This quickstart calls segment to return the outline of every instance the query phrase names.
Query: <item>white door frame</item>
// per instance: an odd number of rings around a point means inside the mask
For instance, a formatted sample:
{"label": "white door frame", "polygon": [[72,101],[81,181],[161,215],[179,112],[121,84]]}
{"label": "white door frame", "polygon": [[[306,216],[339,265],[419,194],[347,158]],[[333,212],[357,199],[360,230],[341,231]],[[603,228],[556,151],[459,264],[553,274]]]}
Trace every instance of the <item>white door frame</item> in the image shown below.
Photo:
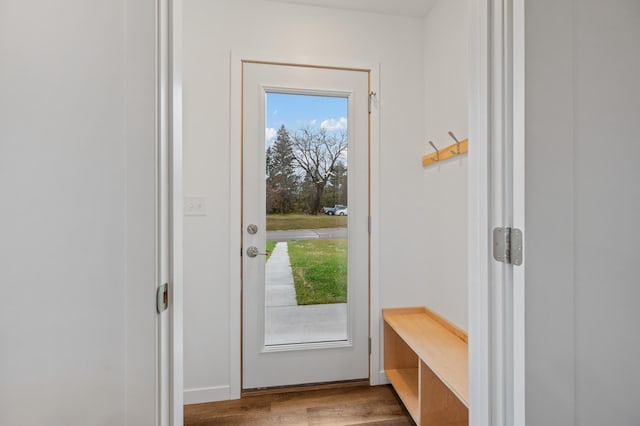
{"label": "white door frame", "polygon": [[183,425],[183,396],[184,392],[183,377],[183,223],[183,165],[182,116],[182,0],[169,0],[170,4],[167,20],[169,28],[169,84],[168,93],[169,101],[168,116],[170,120],[169,136],[171,149],[170,156],[170,194],[169,199],[171,207],[170,222],[170,257],[171,261],[170,272],[171,288],[170,299],[173,303],[170,310],[171,317],[170,336],[171,347],[170,392],[171,407],[170,414],[171,421],[169,425]]}
{"label": "white door frame", "polygon": [[492,228],[499,226],[512,226],[524,230],[524,0],[471,0],[470,43],[470,68],[469,149],[469,233],[468,256],[469,312],[470,425],[478,426],[525,425],[524,345],[524,265],[517,267],[498,263],[492,259]]}
{"label": "white door frame", "polygon": [[[242,154],[241,150],[242,108],[241,102],[242,76],[242,62],[247,61],[293,65],[327,67],[346,69],[369,70],[370,90],[379,94],[379,64],[358,63],[350,60],[302,57],[287,57],[258,53],[231,52],[231,77],[230,154],[229,162],[232,175],[230,193],[229,217],[231,218],[230,229],[235,229],[238,233],[230,233],[229,252],[240,254],[242,237],[241,221],[242,209],[241,196],[242,192],[241,165]],[[379,360],[380,332],[379,311],[379,261],[379,196],[379,98],[378,94],[371,108],[369,133],[370,143],[370,210],[372,219],[370,241],[370,277],[369,290],[370,294],[369,333],[372,340],[372,352],[370,356],[369,376],[372,385],[380,384]],[[239,272],[231,275],[229,308],[230,312],[230,399],[241,398],[241,302],[242,298],[240,273],[242,266],[240,256],[232,256],[230,270]]]}
{"label": "white door frame", "polygon": [[[183,424],[183,264],[183,244],[182,133],[182,75],[181,71],[182,21],[182,0],[157,0],[156,7],[156,112],[157,170],[156,195],[159,226],[157,240],[158,285],[169,283],[169,302],[168,311],[160,315],[157,340],[158,366],[156,383],[157,395],[156,425],[161,426]],[[161,318],[168,315],[168,324]]]}
{"label": "white door frame", "polygon": [[[494,175],[509,176],[511,192],[510,224],[524,230],[524,0],[470,0],[470,57],[471,61],[469,187],[469,264],[470,422],[471,426],[492,426],[506,424],[524,425],[524,269],[516,268],[509,274],[494,276],[490,248],[490,234],[493,223]],[[170,170],[166,170],[170,184],[172,214],[170,222],[171,250],[171,366],[170,371],[158,371],[159,378],[170,376],[171,425],[182,425],[183,398],[182,315],[182,79],[181,71],[182,0],[159,0],[158,26],[159,40],[167,39],[168,43],[159,43],[158,75],[167,72],[167,80],[159,79],[159,128],[169,128]],[[230,306],[239,308],[231,314],[230,335],[234,341],[230,342],[230,398],[240,398],[240,285],[239,280],[240,256],[232,258],[231,270],[238,271],[237,278],[231,283]],[[371,206],[372,216],[371,259],[379,258],[379,108],[374,108],[371,119]],[[383,383],[386,379],[380,369],[380,315],[378,262],[371,261],[371,329],[372,347],[370,376],[372,385]],[[496,280],[513,282],[514,315],[510,334],[506,339],[506,323],[491,321],[491,306],[504,295],[495,293]],[[319,62],[305,58],[278,58],[233,53],[231,57],[232,111],[240,111],[238,88],[241,59],[315,65]],[[240,231],[240,190],[238,178],[231,189],[231,228]],[[355,67],[371,69],[372,90],[379,94],[379,65]],[[230,249],[240,253],[240,236],[232,234],[229,243]],[[239,123],[231,119],[232,140],[239,141]],[[240,165],[240,153],[232,148],[230,163]],[[510,155],[497,165],[491,156],[505,152]],[[509,132],[494,132],[498,124],[504,130],[507,121]],[[511,363],[500,363],[504,354],[511,356]],[[504,70],[511,72],[511,79],[505,80]],[[332,64],[322,59],[319,64],[325,66]],[[336,66],[352,65],[334,61]],[[240,114],[230,114],[237,120]]]}

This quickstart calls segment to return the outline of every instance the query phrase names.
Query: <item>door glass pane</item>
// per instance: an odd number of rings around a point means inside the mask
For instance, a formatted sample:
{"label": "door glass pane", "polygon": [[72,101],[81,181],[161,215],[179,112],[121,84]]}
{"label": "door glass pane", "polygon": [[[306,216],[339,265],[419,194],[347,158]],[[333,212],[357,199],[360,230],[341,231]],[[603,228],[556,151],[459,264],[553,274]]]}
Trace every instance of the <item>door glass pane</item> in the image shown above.
{"label": "door glass pane", "polygon": [[347,326],[348,265],[347,246],[348,204],[348,186],[347,135],[348,99],[344,97],[303,95],[280,93],[266,93],[266,127],[266,170],[267,258],[265,274],[265,345],[269,346],[324,342],[344,341],[348,339]]}

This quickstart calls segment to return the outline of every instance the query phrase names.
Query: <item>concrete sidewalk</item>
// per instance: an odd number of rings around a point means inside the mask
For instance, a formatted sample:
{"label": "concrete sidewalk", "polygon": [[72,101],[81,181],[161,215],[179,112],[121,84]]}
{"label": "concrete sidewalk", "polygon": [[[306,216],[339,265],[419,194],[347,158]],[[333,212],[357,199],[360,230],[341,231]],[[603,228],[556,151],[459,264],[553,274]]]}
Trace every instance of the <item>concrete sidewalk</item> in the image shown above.
{"label": "concrete sidewalk", "polygon": [[333,341],[347,340],[347,303],[297,306],[295,289],[288,251],[288,246],[286,242],[278,242],[266,265],[265,302],[266,306],[265,325],[265,345],[276,345]]}
{"label": "concrete sidewalk", "polygon": [[297,306],[295,289],[292,272],[289,259],[287,243],[279,242],[276,245],[271,255],[266,264],[265,277],[265,305],[267,308],[279,306]]}

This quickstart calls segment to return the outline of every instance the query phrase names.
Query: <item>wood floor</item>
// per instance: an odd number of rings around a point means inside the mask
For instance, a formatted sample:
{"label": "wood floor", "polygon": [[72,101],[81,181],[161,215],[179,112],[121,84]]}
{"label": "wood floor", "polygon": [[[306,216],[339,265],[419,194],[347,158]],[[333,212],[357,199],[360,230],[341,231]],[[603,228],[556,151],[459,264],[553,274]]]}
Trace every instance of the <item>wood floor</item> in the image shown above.
{"label": "wood floor", "polygon": [[390,386],[376,386],[361,385],[352,387],[250,396],[244,397],[240,400],[191,405],[184,407],[184,426],[227,425],[329,425],[333,426],[346,425],[405,426],[415,425]]}

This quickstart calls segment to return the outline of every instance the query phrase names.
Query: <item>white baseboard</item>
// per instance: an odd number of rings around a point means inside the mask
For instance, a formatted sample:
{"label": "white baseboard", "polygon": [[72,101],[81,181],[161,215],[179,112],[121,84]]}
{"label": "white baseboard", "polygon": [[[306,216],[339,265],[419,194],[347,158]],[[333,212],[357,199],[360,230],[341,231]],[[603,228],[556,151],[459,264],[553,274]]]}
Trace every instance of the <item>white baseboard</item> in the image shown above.
{"label": "white baseboard", "polygon": [[183,394],[184,398],[184,404],[186,405],[210,402],[230,400],[230,386],[217,386],[215,387],[185,389]]}

